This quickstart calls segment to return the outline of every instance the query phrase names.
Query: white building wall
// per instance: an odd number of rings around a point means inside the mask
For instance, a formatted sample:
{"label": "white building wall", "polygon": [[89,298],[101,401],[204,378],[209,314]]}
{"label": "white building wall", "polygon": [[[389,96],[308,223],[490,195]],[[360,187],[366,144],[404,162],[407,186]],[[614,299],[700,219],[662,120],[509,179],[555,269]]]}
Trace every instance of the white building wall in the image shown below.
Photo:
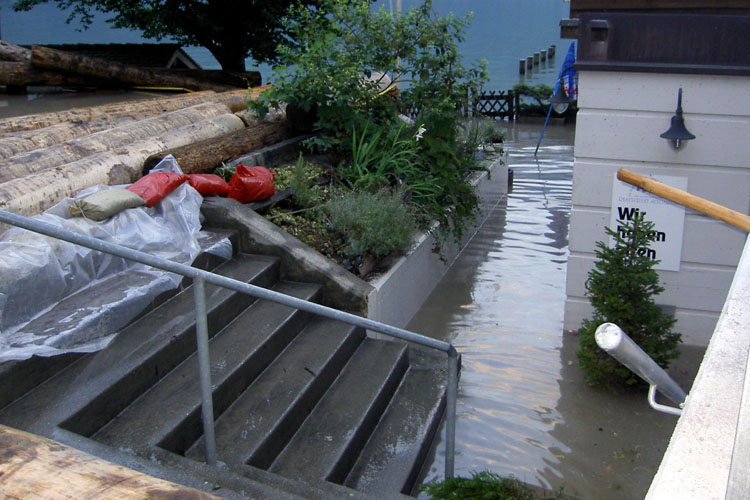
{"label": "white building wall", "polygon": [[[595,242],[606,239],[605,226],[609,224],[613,178],[619,168],[626,168],[640,174],[688,177],[688,192],[747,214],[750,210],[750,77],[701,75],[583,71],[579,73],[579,110],[577,118],[573,188],[573,203],[570,226],[570,255],[568,265],[565,328],[575,330],[593,312],[585,293],[585,283],[589,270],[593,267]],[[686,210],[680,272],[659,271],[664,293],[656,297],[657,304],[676,306],[676,331],[682,332],[685,344],[707,345],[728,291],[746,239],[744,231],[690,210]],[[677,94],[680,86],[683,90],[683,107],[686,126],[696,137],[676,152],[665,139],[659,137],[669,126],[677,104]]]}

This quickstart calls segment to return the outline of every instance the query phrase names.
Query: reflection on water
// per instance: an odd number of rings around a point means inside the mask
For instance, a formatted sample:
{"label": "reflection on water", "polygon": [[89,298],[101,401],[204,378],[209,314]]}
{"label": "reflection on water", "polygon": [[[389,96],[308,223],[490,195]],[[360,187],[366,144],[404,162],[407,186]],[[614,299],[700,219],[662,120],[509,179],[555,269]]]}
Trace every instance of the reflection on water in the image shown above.
{"label": "reflection on water", "polygon": [[[486,469],[502,474],[512,474],[527,482],[555,489],[564,484],[566,491],[585,498],[618,499],[642,498],[658,465],[676,418],[649,410],[644,394],[615,394],[592,389],[583,382],[575,356],[577,337],[562,332],[573,163],[573,127],[549,127],[536,160],[533,154],[541,127],[516,126],[507,129],[506,149],[515,180],[512,193],[497,207],[407,328],[453,342],[462,355],[462,371],[458,403],[456,475],[468,476],[471,472]],[[443,477],[443,449],[440,444],[424,480],[429,481]]]}

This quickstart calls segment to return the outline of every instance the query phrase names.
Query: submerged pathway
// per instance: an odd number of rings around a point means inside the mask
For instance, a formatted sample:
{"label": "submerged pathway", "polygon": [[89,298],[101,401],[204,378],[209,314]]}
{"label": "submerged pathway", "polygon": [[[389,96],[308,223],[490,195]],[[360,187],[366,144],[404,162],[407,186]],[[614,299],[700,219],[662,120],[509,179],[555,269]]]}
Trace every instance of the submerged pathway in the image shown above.
{"label": "submerged pathway", "polygon": [[[645,394],[620,394],[592,389],[582,379],[575,355],[578,337],[562,331],[573,164],[573,127],[549,127],[537,158],[533,154],[541,127],[517,125],[507,129],[505,149],[516,180],[508,198],[495,209],[407,328],[417,332],[454,342],[463,359],[458,405],[456,474],[462,476],[486,469],[503,475],[512,474],[529,483],[556,489],[564,484],[566,492],[588,499],[642,499],[658,466],[676,421],[674,417],[657,413],[648,407]],[[425,482],[441,478],[444,449],[439,445]]]}

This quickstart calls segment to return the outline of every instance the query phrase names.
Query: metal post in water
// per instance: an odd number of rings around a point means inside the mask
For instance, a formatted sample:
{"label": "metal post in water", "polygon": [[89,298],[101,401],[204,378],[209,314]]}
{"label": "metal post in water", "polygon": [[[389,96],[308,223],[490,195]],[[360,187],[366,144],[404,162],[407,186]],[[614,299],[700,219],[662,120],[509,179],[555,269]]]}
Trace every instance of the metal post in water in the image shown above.
{"label": "metal post in water", "polygon": [[453,478],[455,466],[455,444],[456,422],[456,407],[458,380],[458,352],[451,346],[448,355],[448,382],[446,398],[446,440],[445,463],[445,478]]}
{"label": "metal post in water", "polygon": [[194,277],[193,285],[195,305],[197,349],[201,395],[202,403],[201,403],[206,461],[209,465],[217,466],[217,456],[214,423],[214,416],[212,398],[212,388],[210,368],[205,292],[205,283],[202,277]]}
{"label": "metal post in water", "polygon": [[609,354],[659,391],[666,397],[676,404],[682,406],[687,396],[680,386],[647,354],[618,326],[612,323],[604,323],[596,329],[595,338],[598,345]]}

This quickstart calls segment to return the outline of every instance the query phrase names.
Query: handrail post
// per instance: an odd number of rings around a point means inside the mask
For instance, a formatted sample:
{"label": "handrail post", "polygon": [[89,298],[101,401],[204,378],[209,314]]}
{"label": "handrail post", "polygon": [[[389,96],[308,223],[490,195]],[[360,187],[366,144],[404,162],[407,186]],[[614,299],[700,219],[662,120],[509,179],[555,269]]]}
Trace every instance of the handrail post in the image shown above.
{"label": "handrail post", "polygon": [[194,277],[193,285],[195,305],[197,349],[201,395],[202,401],[201,405],[204,434],[204,443],[207,463],[212,466],[216,466],[217,458],[214,423],[214,417],[212,397],[212,388],[210,366],[210,358],[208,340],[208,335],[205,294],[205,283],[203,277]]}
{"label": "handrail post", "polygon": [[448,352],[448,384],[446,394],[446,441],[445,464],[445,478],[454,478],[455,451],[456,417],[456,407],[458,380],[458,353],[452,345]]}

